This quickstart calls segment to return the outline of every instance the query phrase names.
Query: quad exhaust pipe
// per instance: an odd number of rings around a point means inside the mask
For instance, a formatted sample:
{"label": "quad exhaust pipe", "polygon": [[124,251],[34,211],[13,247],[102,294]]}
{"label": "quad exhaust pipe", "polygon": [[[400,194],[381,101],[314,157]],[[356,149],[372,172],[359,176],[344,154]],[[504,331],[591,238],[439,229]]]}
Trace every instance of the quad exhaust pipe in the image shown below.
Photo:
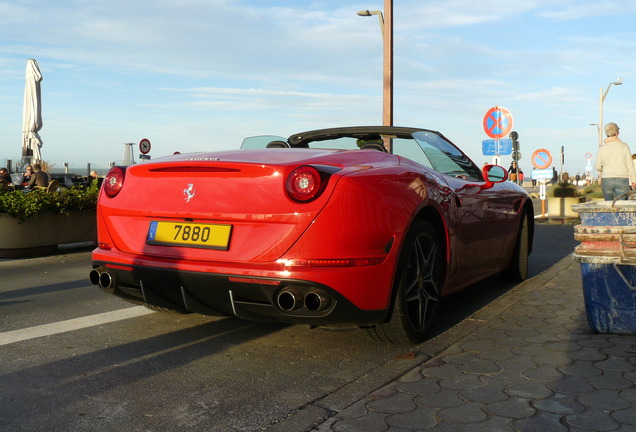
{"label": "quad exhaust pipe", "polygon": [[299,289],[291,287],[282,290],[277,294],[276,299],[277,306],[283,311],[290,312],[299,310],[304,307],[311,312],[320,312],[328,309],[331,304],[331,297],[325,292],[318,289],[314,289],[308,292],[304,293]]}
{"label": "quad exhaust pipe", "polygon": [[92,284],[100,286],[102,288],[107,289],[111,288],[113,283],[113,279],[111,275],[106,271],[102,268],[98,268],[92,270],[89,274],[89,279]]}

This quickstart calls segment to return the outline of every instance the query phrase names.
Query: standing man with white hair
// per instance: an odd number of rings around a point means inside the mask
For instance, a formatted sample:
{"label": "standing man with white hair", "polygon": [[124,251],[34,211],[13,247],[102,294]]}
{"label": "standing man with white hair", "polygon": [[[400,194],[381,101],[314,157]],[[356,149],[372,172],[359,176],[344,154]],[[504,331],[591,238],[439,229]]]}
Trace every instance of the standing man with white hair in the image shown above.
{"label": "standing man with white hair", "polygon": [[595,165],[595,168],[601,176],[601,186],[603,194],[605,200],[611,200],[629,191],[631,181],[631,186],[636,188],[636,171],[632,159],[631,152],[628,145],[618,138],[619,128],[615,123],[607,123],[604,128],[607,136],[604,142],[604,146],[600,146]]}

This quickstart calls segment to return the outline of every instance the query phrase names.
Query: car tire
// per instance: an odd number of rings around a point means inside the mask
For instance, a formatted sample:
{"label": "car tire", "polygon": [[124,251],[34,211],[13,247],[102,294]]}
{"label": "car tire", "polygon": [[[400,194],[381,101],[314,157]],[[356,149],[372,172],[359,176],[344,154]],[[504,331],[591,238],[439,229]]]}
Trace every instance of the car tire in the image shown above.
{"label": "car tire", "polygon": [[373,338],[385,342],[400,344],[410,344],[422,342],[431,330],[437,314],[443,282],[443,255],[438,236],[432,226],[424,220],[416,220],[407,234],[399,262],[394,283],[395,296],[390,321],[368,329]]}
{"label": "car tire", "polygon": [[509,268],[504,271],[503,275],[505,279],[516,281],[522,281],[526,279],[528,274],[529,256],[529,224],[527,214],[524,210],[520,220],[520,226],[515,245],[511,264]]}

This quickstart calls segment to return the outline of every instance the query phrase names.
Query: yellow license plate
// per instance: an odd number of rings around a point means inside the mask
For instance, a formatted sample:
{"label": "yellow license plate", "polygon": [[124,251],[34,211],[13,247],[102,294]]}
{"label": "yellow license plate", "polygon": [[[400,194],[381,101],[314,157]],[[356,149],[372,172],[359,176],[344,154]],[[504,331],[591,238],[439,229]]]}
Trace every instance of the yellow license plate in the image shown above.
{"label": "yellow license plate", "polygon": [[181,246],[225,250],[229,249],[229,243],[232,227],[232,225],[181,222],[151,221],[150,224],[146,242],[149,244]]}

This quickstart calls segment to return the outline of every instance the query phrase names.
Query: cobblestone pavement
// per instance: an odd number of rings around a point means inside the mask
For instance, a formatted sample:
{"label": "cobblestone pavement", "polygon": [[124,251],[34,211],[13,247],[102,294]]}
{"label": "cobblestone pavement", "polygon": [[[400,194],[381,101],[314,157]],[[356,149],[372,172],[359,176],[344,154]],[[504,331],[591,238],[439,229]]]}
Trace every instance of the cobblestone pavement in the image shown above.
{"label": "cobblestone pavement", "polygon": [[[415,353],[420,363],[390,383],[379,386],[369,394],[342,406],[345,396],[331,395],[300,411],[290,423],[282,422],[276,430],[331,432],[490,431],[636,431],[636,335],[597,334],[590,330],[585,315],[579,264],[569,256],[539,275],[513,289],[451,330],[419,347],[433,354]],[[300,423],[310,421],[313,415],[313,424],[302,428]]]}

